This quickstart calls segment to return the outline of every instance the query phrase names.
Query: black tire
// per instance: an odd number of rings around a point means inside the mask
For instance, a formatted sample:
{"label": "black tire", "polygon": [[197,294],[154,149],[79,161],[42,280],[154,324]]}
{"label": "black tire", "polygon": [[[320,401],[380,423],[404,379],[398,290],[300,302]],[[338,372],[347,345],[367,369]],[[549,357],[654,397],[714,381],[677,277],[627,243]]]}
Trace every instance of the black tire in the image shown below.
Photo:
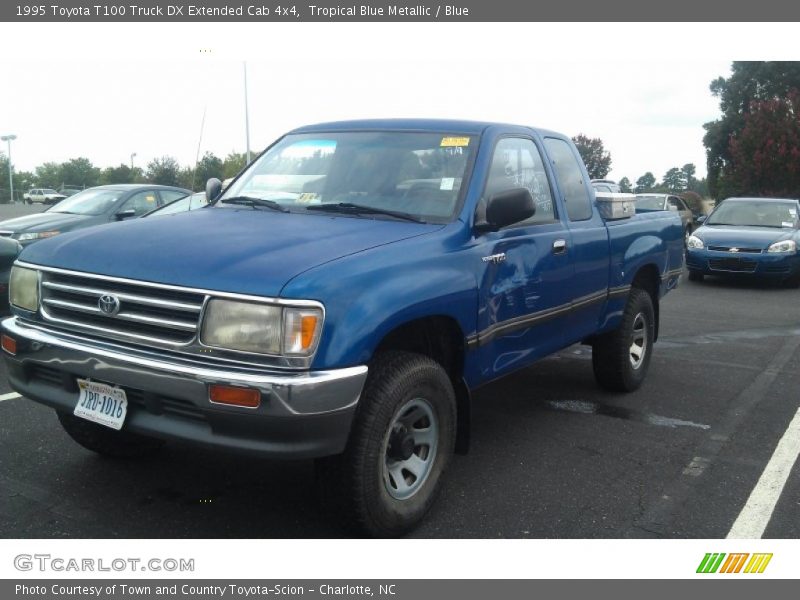
{"label": "black tire", "polygon": [[25,202],[29,205],[31,205],[33,203],[31,199],[26,199]]}
{"label": "black tire", "polygon": [[118,431],[57,410],[58,418],[63,428],[72,439],[85,448],[104,456],[115,458],[136,458],[153,454],[163,446],[163,440],[149,437],[122,430]]}
{"label": "black tire", "polygon": [[688,272],[688,280],[695,282],[702,282],[704,279],[704,275],[702,272],[690,269]]}
{"label": "black tire", "polygon": [[[377,537],[398,536],[414,528],[423,518],[435,501],[439,487],[438,483],[452,456],[456,437],[456,400],[452,384],[446,372],[439,364],[427,357],[413,353],[392,351],[380,354],[372,361],[368,378],[357,409],[346,450],[342,455],[316,460],[317,483],[323,506],[334,509],[339,519],[344,518],[347,525],[364,534]],[[392,456],[392,441],[402,432],[390,429],[405,413],[405,408],[421,399],[436,422],[428,421],[428,428],[439,432],[434,446],[414,445],[413,453],[429,457],[428,466],[424,476],[413,479],[409,487],[418,486],[413,494],[406,498],[397,498],[399,488],[390,477],[390,462],[396,470],[398,464]],[[426,418],[412,423],[425,423]]]}
{"label": "black tire", "polygon": [[[631,392],[639,388],[646,376],[650,361],[655,333],[655,320],[652,298],[645,290],[635,287],[631,289],[620,326],[615,330],[598,337],[593,344],[592,360],[595,378],[599,385],[606,390],[618,392]],[[640,349],[640,355],[636,360],[632,349],[635,343]],[[643,336],[641,346],[637,344],[639,336]]]}
{"label": "black tire", "polygon": [[784,287],[794,289],[800,287],[800,273],[794,275],[787,278],[782,282]]}

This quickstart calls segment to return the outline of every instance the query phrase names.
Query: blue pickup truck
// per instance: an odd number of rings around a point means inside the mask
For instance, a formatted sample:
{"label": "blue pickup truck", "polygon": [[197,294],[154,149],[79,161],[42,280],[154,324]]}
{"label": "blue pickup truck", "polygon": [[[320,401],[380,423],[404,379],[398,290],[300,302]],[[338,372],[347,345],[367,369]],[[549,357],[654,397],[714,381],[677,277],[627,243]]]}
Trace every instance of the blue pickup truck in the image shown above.
{"label": "blue pickup truck", "polygon": [[677,214],[660,212],[604,219],[582,162],[570,138],[550,131],[502,124],[436,120],[379,120],[330,123],[300,128],[277,140],[221,193],[219,180],[208,181],[209,206],[190,213],[122,223],[61,235],[25,248],[11,274],[10,297],[14,315],[2,322],[2,344],[11,386],[26,397],[54,408],[66,432],[82,446],[105,455],[128,457],[151,453],[167,438],[282,458],[314,458],[322,497],[363,532],[382,536],[402,534],[420,521],[430,507],[452,454],[468,449],[471,391],[576,342],[591,345],[595,378],[607,390],[635,390],[644,380],[658,334],[660,298],[677,284],[684,263],[683,231]]}

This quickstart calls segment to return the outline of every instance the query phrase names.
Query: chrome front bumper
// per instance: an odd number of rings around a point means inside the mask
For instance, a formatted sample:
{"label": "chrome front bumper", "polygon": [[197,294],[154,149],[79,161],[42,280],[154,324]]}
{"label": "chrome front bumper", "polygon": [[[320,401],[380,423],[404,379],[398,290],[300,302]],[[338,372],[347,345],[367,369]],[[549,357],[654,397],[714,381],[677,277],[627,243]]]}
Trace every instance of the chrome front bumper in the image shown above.
{"label": "chrome front bumper", "polygon": [[[321,371],[268,371],[235,366],[224,367],[195,359],[162,354],[89,339],[24,322],[12,316],[2,322],[2,332],[17,341],[16,355],[4,351],[10,386],[26,397],[65,412],[72,412],[78,397],[75,380],[82,377],[123,387],[131,400],[124,427],[130,431],[165,438],[176,438],[271,456],[298,458],[324,456],[338,453],[344,450],[355,409],[367,376],[367,366]],[[208,388],[211,383],[259,389],[263,401],[257,409],[214,404],[209,401]]]}

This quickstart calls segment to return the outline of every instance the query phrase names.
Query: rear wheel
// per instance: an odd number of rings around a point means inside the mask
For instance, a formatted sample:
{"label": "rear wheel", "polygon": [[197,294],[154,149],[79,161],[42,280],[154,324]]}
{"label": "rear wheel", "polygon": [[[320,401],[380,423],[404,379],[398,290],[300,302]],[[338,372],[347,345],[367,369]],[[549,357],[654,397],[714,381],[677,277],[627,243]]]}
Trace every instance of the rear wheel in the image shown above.
{"label": "rear wheel", "polygon": [[72,439],[85,448],[102,455],[114,458],[135,458],[149,455],[160,449],[164,445],[162,440],[145,436],[122,430],[118,431],[86,420],[65,412],[57,411],[58,418],[63,428]]}
{"label": "rear wheel", "polygon": [[637,390],[644,381],[649,365],[655,330],[655,322],[652,298],[645,290],[635,287],[631,289],[620,326],[615,330],[598,337],[594,342],[592,355],[594,375],[600,386],[610,391],[629,392]]}
{"label": "rear wheel", "polygon": [[370,367],[370,374],[361,397],[346,450],[343,455],[317,460],[316,470],[323,501],[347,520],[348,524],[371,536],[396,536],[407,532],[420,522],[433,504],[438,493],[439,481],[448,464],[454,449],[456,429],[456,407],[455,394],[448,375],[440,365],[428,357],[406,352],[387,352],[378,356]]}

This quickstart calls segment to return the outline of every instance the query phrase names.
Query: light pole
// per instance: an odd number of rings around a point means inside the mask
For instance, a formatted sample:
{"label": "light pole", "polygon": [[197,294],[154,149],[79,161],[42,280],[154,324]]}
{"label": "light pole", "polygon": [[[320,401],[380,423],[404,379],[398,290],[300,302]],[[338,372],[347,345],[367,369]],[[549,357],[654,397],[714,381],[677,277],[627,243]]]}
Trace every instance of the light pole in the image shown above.
{"label": "light pole", "polygon": [[133,171],[134,169],[134,159],[137,155],[136,151],[130,154],[131,170]]}
{"label": "light pole", "polygon": [[11,157],[11,141],[15,140],[18,137],[14,134],[4,135],[5,136],[0,137],[0,140],[7,142],[8,148],[8,165],[9,177],[10,199],[10,203],[14,203],[13,184],[13,173]]}
{"label": "light pole", "polygon": [[247,71],[246,62],[243,63],[244,85],[245,123],[246,135],[246,161],[249,166],[251,159],[250,143],[249,122],[248,98],[247,83]]}

